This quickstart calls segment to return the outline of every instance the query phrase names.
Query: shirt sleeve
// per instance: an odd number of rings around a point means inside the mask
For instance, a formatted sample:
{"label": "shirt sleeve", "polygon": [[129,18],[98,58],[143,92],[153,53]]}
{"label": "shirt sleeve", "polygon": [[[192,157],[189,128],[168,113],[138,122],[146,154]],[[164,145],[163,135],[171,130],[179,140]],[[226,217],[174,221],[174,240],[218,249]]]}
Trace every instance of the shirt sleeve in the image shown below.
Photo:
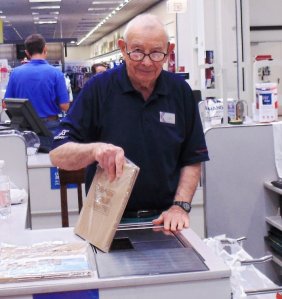
{"label": "shirt sleeve", "polygon": [[201,121],[197,102],[193,95],[192,91],[188,84],[184,92],[185,102],[184,106],[186,110],[186,139],[183,145],[181,153],[181,157],[180,162],[182,167],[184,166],[193,164],[201,162],[208,161],[209,159],[208,151],[205,139],[202,123]]}
{"label": "shirt sleeve", "polygon": [[54,138],[53,144],[53,148],[58,147],[58,146],[71,141],[81,143],[87,143],[97,141],[97,118],[98,104],[97,104],[99,96],[96,93],[95,85],[90,85],[88,82],[85,85],[72,105],[65,118],[61,121],[60,126],[58,133]]}
{"label": "shirt sleeve", "polygon": [[4,98],[11,98],[15,97],[14,95],[13,80],[13,73],[11,73],[10,76],[7,87],[6,86],[6,90],[5,93]]}
{"label": "shirt sleeve", "polygon": [[58,101],[58,104],[62,104],[70,102],[69,96],[65,79],[64,75],[62,72],[58,71],[57,77],[56,92],[56,97]]}

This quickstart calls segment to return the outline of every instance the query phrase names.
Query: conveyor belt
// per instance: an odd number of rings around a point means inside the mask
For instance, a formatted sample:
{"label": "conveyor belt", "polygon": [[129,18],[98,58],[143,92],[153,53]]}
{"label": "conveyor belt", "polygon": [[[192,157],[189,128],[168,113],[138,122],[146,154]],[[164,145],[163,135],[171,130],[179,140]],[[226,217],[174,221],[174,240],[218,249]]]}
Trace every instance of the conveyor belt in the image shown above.
{"label": "conveyor belt", "polygon": [[172,273],[180,273],[196,271],[207,271],[208,269],[203,260],[191,246],[187,241],[184,245],[173,233],[163,231],[163,229],[142,229],[132,229],[117,231],[113,244],[112,249],[109,253],[103,253],[99,251],[96,255],[96,259],[98,274],[100,278],[106,278],[123,276],[146,275],[156,275]]}

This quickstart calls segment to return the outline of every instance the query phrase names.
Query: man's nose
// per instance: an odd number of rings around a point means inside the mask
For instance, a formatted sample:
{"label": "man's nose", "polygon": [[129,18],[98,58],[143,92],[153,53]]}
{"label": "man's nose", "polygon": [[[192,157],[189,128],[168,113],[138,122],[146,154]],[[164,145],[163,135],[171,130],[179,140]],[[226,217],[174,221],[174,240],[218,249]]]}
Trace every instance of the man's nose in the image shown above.
{"label": "man's nose", "polygon": [[147,54],[142,61],[143,64],[146,65],[151,65],[153,63],[149,56]]}

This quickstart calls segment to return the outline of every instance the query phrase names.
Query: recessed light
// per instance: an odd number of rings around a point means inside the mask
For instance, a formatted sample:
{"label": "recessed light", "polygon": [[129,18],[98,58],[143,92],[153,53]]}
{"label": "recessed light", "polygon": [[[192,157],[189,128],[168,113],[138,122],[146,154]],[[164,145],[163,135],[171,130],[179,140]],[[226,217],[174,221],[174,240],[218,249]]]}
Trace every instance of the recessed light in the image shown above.
{"label": "recessed light", "polygon": [[93,1],[92,4],[117,4],[117,1]]}
{"label": "recessed light", "polygon": [[33,6],[35,7],[31,7],[31,9],[60,9],[60,6]]}
{"label": "recessed light", "polygon": [[35,21],[34,24],[55,24],[58,22],[54,20],[47,20],[45,21]]}

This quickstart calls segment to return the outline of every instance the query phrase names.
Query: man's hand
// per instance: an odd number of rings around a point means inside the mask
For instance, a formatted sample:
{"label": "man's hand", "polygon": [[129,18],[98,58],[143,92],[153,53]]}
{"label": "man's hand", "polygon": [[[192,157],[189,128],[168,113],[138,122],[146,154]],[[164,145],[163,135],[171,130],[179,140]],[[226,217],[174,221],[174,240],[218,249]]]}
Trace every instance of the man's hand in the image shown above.
{"label": "man's hand", "polygon": [[189,214],[182,209],[181,207],[174,205],[167,209],[169,210],[163,212],[158,218],[152,221],[154,225],[159,225],[163,224],[165,230],[178,231],[182,230],[184,228],[188,228],[189,226]]}
{"label": "man's hand", "polygon": [[122,175],[123,167],[123,166],[125,162],[124,152],[122,148],[115,146],[111,144],[103,143],[96,143],[95,146],[95,160],[99,163],[100,167],[104,169],[105,170],[110,181],[112,181],[116,178],[118,178]]}

